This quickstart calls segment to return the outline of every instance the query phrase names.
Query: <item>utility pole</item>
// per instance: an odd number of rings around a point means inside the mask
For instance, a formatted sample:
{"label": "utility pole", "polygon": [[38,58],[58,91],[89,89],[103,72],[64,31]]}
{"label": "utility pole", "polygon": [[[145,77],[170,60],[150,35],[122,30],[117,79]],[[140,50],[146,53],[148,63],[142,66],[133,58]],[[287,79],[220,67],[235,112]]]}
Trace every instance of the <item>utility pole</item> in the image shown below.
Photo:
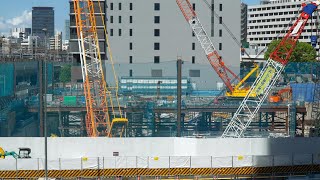
{"label": "utility pole", "polygon": [[182,62],[181,57],[178,57],[177,60],[177,137],[181,137],[181,101],[182,91],[181,87],[182,73]]}
{"label": "utility pole", "polygon": [[44,109],[43,107],[44,113],[44,117],[43,122],[44,128],[45,146],[45,180],[49,179],[48,178],[48,173],[47,152],[47,133],[47,98],[47,60],[47,47],[48,49],[47,42],[47,29],[45,28],[41,30],[43,30],[45,34],[45,50],[44,67],[44,96],[42,96],[44,100],[43,99]]}

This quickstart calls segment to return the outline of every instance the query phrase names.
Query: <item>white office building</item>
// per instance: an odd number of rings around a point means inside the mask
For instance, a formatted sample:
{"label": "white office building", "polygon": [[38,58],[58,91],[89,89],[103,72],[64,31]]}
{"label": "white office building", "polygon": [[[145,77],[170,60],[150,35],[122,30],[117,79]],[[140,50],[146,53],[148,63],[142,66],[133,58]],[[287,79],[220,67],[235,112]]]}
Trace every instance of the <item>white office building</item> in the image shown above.
{"label": "white office building", "polygon": [[[292,26],[295,21],[302,10],[301,5],[304,2],[308,2],[310,1],[292,0],[261,0],[261,5],[248,6],[248,32],[247,41],[252,45],[256,45],[262,47],[266,46],[273,40],[278,38],[282,38],[287,32],[288,28]],[[299,39],[300,42],[311,42],[311,36],[317,35],[317,28],[315,24],[317,20],[318,16],[313,16],[313,20],[309,20],[304,30]],[[319,49],[319,44],[317,44],[315,48]]]}
{"label": "white office building", "polygon": [[54,37],[50,38],[50,42],[49,47],[50,50],[57,50],[59,51],[60,50],[61,52],[62,48],[62,32],[57,32]]}
{"label": "white office building", "polygon": [[[176,68],[176,61],[178,56],[181,56],[184,63],[182,67],[182,75],[190,80],[196,90],[204,90],[217,89],[217,85],[221,85],[222,80],[218,76],[209,63],[205,54],[178,6],[174,0],[109,0],[107,3],[107,28],[110,40],[110,45],[115,63],[115,68],[119,78],[124,77],[176,77],[177,73]],[[240,48],[237,44],[231,37],[223,26],[222,21],[230,29],[240,43],[240,26],[241,7],[240,0],[209,0],[218,16],[217,18],[204,1],[190,0],[203,26],[216,48],[228,67],[237,74],[239,73],[240,61]],[[107,74],[111,72],[110,61],[106,61],[106,79],[110,84],[114,83],[113,77]]]}

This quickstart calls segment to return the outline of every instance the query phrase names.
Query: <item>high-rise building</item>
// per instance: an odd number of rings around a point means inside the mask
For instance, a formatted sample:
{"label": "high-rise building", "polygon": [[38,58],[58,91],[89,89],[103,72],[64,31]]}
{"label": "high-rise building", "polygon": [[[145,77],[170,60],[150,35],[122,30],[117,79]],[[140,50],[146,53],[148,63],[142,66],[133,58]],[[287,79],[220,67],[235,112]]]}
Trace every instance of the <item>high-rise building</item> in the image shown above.
{"label": "high-rise building", "polygon": [[57,32],[54,37],[51,37],[50,40],[49,49],[52,50],[57,50],[61,51],[62,49],[62,32]]}
{"label": "high-rise building", "polygon": [[64,26],[65,30],[65,40],[70,40],[70,20],[65,20],[65,28]]}
{"label": "high-rise building", "polygon": [[[176,62],[177,56],[181,56],[184,61],[182,75],[190,80],[194,87],[192,88],[201,90],[216,89],[218,84],[220,85],[222,81],[209,63],[206,56],[197,39],[193,34],[191,29],[184,17],[178,6],[174,0],[116,0],[109,0],[107,3],[107,13],[108,17],[107,26],[110,41],[110,45],[114,59],[116,71],[119,77],[140,77],[153,78],[164,77],[176,77],[177,73],[176,66]],[[237,43],[233,40],[224,27],[223,23],[230,29],[239,42],[240,40],[240,21],[241,8],[240,0],[212,0],[208,2],[214,7],[214,11],[210,10],[204,1],[190,0],[203,26],[216,48],[228,67],[238,75],[240,67],[240,48]],[[110,75],[105,77],[109,84],[114,84],[113,80]],[[107,69],[106,74],[112,72],[108,60],[106,65]],[[214,12],[219,16],[217,17]]]}
{"label": "high-rise building", "polygon": [[[53,37],[54,35],[54,8],[52,7],[33,7],[32,10],[32,32],[33,36],[38,36],[42,38],[43,38],[46,36],[48,37],[46,38]],[[44,30],[45,27],[47,30],[48,31],[44,32],[43,28]]]}
{"label": "high-rise building", "polygon": [[[104,27],[102,21],[101,15],[104,16],[104,20],[106,20],[105,13],[106,8],[105,5],[105,0],[93,0],[94,4],[94,7],[96,7],[95,12],[96,21],[97,29],[99,40],[100,50],[101,54],[101,58],[102,60],[106,60],[106,55],[105,57],[106,51],[106,47],[105,38]],[[78,41],[77,33],[76,24],[73,1],[69,0],[70,6],[70,32],[69,49],[69,53],[72,55],[74,64],[80,64],[80,57]],[[100,14],[100,10],[98,2],[100,2],[100,3],[102,11]]]}
{"label": "high-rise building", "polygon": [[248,19],[247,15],[248,5],[244,3],[241,3],[241,42],[246,42],[247,40],[247,23]]}
{"label": "high-rise building", "polygon": [[[247,40],[251,45],[255,45],[259,47],[264,47],[269,45],[272,40],[283,37],[286,33],[288,29],[297,18],[297,16],[301,11],[301,4],[307,1],[297,0],[263,0],[260,5],[254,5],[248,7],[248,33]],[[300,42],[311,42],[310,38],[312,35],[316,35],[318,30],[317,31],[316,22],[318,17],[315,15],[312,20],[309,20],[301,35],[299,39]],[[317,44],[315,49],[319,49],[319,45]]]}

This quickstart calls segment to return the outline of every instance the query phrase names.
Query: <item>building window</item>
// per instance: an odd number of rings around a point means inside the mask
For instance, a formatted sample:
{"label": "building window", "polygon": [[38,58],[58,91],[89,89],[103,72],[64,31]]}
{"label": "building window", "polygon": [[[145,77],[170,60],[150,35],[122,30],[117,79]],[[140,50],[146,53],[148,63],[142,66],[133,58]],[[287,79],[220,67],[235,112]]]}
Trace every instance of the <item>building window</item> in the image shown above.
{"label": "building window", "polygon": [[133,20],[131,19],[133,19],[131,15],[129,18],[129,20],[131,24]]}
{"label": "building window", "polygon": [[192,31],[192,35],[194,38],[195,34],[194,31]]}
{"label": "building window", "polygon": [[222,50],[222,43],[219,43],[219,50]]}
{"label": "building window", "polygon": [[132,29],[130,29],[129,32],[129,36],[132,36]]}
{"label": "building window", "polygon": [[154,22],[155,24],[159,24],[160,22],[160,16],[154,16]]}
{"label": "building window", "polygon": [[120,28],[118,31],[119,36],[123,35],[122,34],[122,30]]}
{"label": "building window", "polygon": [[129,50],[130,50],[134,49],[132,47],[133,45],[131,41],[129,44]]}
{"label": "building window", "polygon": [[154,29],[154,36],[160,36],[160,29]]}
{"label": "building window", "polygon": [[160,56],[154,56],[154,63],[159,64],[160,62]]}
{"label": "building window", "polygon": [[130,10],[134,9],[133,8],[133,3],[130,3]]}
{"label": "building window", "polygon": [[119,18],[119,23],[122,23],[122,20],[120,15]]}
{"label": "building window", "polygon": [[119,4],[119,10],[123,9],[122,8],[121,6],[123,5],[120,3]]}
{"label": "building window", "polygon": [[110,16],[110,23],[113,23],[113,16]]}
{"label": "building window", "polygon": [[195,43],[192,43],[192,50],[195,50]]}
{"label": "building window", "polygon": [[110,36],[113,36],[113,29],[110,29]]}
{"label": "building window", "polygon": [[152,69],[151,72],[151,76],[154,77],[162,77],[162,70],[160,69]]}
{"label": "building window", "polygon": [[189,77],[200,77],[200,70],[189,70]]}
{"label": "building window", "polygon": [[113,3],[110,3],[110,10],[113,10]]}
{"label": "building window", "polygon": [[195,64],[195,56],[192,56],[192,64]]}
{"label": "building window", "polygon": [[222,11],[222,4],[219,4],[219,10]]}
{"label": "building window", "polygon": [[192,5],[194,12],[195,10],[195,3],[193,3]]}
{"label": "building window", "polygon": [[222,17],[219,17],[219,24],[222,24]]}
{"label": "building window", "polygon": [[154,50],[160,50],[160,43],[154,43]]}
{"label": "building window", "polygon": [[133,58],[132,56],[129,56],[129,63],[132,64]]}
{"label": "building window", "polygon": [[160,9],[160,3],[154,3],[154,9],[155,11],[159,11]]}
{"label": "building window", "polygon": [[219,37],[222,37],[222,29],[220,29],[219,32]]}
{"label": "building window", "polygon": [[129,76],[132,77],[133,75],[133,70],[131,68],[129,71]]}

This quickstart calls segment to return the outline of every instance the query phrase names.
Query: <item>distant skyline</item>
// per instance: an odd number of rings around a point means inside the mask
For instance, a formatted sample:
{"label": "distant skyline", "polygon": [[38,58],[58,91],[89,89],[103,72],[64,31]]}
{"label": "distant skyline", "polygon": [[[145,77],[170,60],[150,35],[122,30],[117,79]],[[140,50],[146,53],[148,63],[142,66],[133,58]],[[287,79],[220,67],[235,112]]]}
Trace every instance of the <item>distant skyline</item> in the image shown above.
{"label": "distant skyline", "polygon": [[55,31],[60,31],[64,33],[64,21],[69,18],[69,0],[8,0],[4,4],[0,6],[0,34],[5,34],[6,36],[10,32],[10,28],[17,27],[31,27],[32,17],[31,11],[32,13],[32,7],[41,6],[54,7],[55,15]]}
{"label": "distant skyline", "polygon": [[[0,34],[8,35],[10,28],[19,27],[31,27],[32,16],[31,11],[32,13],[32,7],[37,6],[43,6],[54,7],[55,13],[55,31],[60,31],[64,33],[64,23],[66,19],[69,19],[69,0],[8,0],[4,4],[0,6]],[[249,5],[259,4],[260,0],[243,0],[241,1]]]}

